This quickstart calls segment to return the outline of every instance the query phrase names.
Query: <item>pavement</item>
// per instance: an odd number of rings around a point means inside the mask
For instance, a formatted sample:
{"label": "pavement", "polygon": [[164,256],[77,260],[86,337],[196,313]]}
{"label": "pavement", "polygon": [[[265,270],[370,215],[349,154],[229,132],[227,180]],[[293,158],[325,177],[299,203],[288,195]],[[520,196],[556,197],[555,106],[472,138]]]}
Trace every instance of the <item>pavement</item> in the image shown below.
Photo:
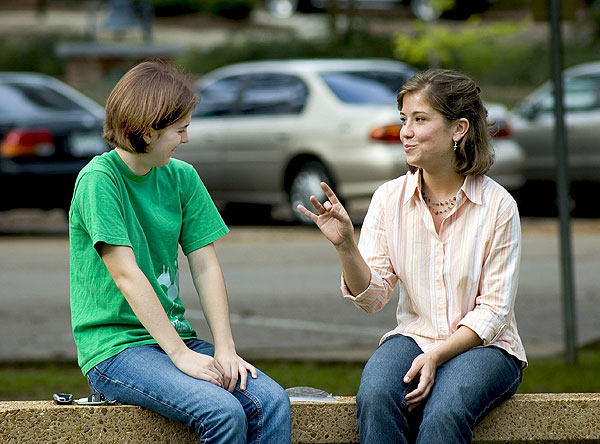
{"label": "pavement", "polygon": [[[366,361],[375,348],[380,337],[394,326],[397,299],[393,300],[379,313],[366,314],[341,298],[339,288],[340,265],[335,251],[316,229],[283,224],[270,226],[231,226],[231,232],[216,244],[229,295],[232,328],[238,351],[247,358]],[[68,276],[68,242],[64,215],[59,211],[30,213],[21,211],[0,212],[0,362],[52,360],[74,360],[75,349],[70,328]],[[558,228],[555,220],[523,218],[523,251],[518,295],[515,309],[520,333],[529,356],[550,356],[564,352]],[[574,220],[572,227],[573,263],[578,346],[600,340],[600,286],[597,278],[600,267],[600,220]],[[181,257],[181,292],[188,309],[187,315],[201,337],[211,338],[184,261]]]}

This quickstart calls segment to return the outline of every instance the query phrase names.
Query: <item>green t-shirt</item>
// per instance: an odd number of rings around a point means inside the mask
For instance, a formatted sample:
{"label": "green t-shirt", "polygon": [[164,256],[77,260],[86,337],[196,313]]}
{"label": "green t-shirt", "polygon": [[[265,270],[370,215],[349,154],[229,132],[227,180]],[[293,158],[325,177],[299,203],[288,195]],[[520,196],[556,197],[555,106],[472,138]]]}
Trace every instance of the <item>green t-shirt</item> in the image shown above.
{"label": "green t-shirt", "polygon": [[172,324],[184,340],[196,337],[196,333],[184,316],[185,308],[179,294],[178,247],[186,254],[211,243],[229,232],[195,170],[187,163],[174,159],[166,166],[153,169],[144,176],[134,175],[114,150],[96,157],[82,169],[77,179],[69,216],[71,316],[74,337],[78,352],[78,362],[84,374],[97,364],[129,347],[156,342],[137,318],[110,275],[97,250],[99,243],[128,246],[133,249],[138,265],[152,285]]}

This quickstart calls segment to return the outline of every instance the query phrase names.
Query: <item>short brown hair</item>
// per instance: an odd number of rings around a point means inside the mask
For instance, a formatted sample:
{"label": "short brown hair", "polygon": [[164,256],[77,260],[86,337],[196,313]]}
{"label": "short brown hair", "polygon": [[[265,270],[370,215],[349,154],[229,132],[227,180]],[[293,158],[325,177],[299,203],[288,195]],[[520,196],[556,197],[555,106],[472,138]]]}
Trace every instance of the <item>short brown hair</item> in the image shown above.
{"label": "short brown hair", "polygon": [[[439,112],[449,121],[465,118],[469,121],[469,130],[460,142],[456,151],[456,159],[455,168],[456,172],[463,176],[485,174],[494,163],[494,155],[492,145],[491,126],[487,120],[487,111],[482,102],[480,95],[480,90],[472,79],[463,74],[456,71],[445,69],[432,69],[416,74],[404,84],[397,96],[398,109],[401,109],[404,96],[410,93],[421,92],[432,108]],[[412,165],[408,165],[410,171],[414,173],[418,169]]]}
{"label": "short brown hair", "polygon": [[159,130],[163,129],[182,119],[194,109],[198,101],[198,97],[194,90],[192,78],[172,64],[158,59],[140,63],[130,70],[121,78],[112,91],[107,101],[106,108],[106,116],[104,124],[104,138],[114,147],[118,147],[134,153],[147,153],[147,144],[143,137],[150,129]]}

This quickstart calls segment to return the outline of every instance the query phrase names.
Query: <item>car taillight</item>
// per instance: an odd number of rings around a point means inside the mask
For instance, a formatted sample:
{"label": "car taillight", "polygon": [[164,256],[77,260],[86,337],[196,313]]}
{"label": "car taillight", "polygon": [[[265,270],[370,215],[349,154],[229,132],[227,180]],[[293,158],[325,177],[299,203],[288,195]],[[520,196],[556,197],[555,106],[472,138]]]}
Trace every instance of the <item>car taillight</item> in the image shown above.
{"label": "car taillight", "polygon": [[495,123],[492,129],[492,134],[494,138],[500,138],[511,137],[513,134],[512,127],[508,121],[500,121]]}
{"label": "car taillight", "polygon": [[0,143],[0,156],[13,158],[16,157],[32,156],[47,157],[53,155],[55,151],[54,139],[52,134],[48,130],[40,129],[13,129],[7,133]]}
{"label": "car taillight", "polygon": [[387,142],[400,143],[400,133],[401,125],[397,124],[393,124],[391,125],[387,125],[374,128],[370,133],[370,137],[372,140],[381,141]]}

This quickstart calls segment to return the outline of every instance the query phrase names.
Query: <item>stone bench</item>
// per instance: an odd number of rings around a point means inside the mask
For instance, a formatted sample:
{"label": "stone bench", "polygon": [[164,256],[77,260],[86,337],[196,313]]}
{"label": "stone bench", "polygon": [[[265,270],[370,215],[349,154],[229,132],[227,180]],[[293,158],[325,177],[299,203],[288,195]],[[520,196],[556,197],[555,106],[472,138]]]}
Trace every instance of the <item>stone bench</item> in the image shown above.
{"label": "stone bench", "polygon": [[[157,414],[139,407],[126,405],[110,406],[59,406],[50,401],[12,401],[0,403],[0,442],[6,444],[76,443],[81,444],[145,444],[149,443],[198,444],[198,437],[183,425],[169,420]],[[473,443],[600,443],[600,394],[523,394],[516,395],[491,412],[476,428]],[[337,402],[292,402],[293,444],[323,443],[358,443],[354,397],[337,397]]]}

